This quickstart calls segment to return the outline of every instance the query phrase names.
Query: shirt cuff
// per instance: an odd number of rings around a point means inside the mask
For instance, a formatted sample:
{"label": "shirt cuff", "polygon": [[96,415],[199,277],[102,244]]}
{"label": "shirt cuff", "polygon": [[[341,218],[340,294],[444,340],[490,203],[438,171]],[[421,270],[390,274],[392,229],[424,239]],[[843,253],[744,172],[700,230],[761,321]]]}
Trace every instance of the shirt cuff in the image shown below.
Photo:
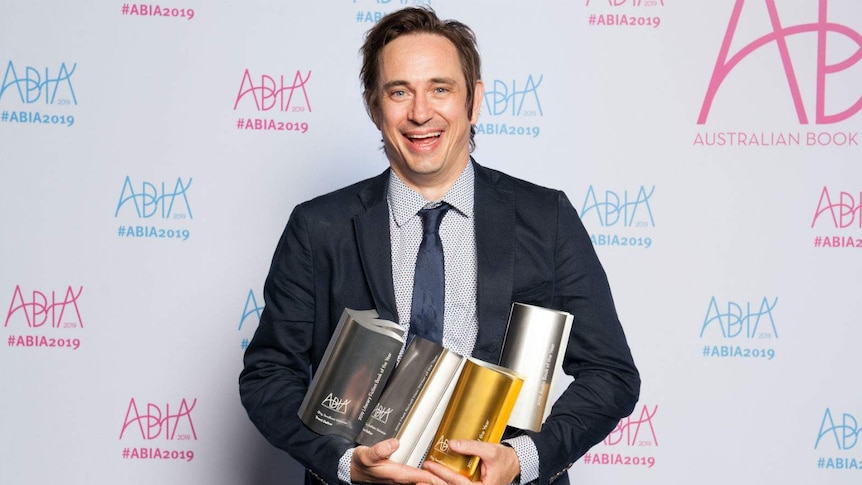
{"label": "shirt cuff", "polygon": [[341,484],[351,484],[351,477],[350,475],[352,456],[354,448],[347,449],[339,460],[338,467],[338,477]]}
{"label": "shirt cuff", "polygon": [[513,483],[516,485],[526,484],[535,480],[539,477],[539,458],[537,449],[531,438],[527,435],[516,436],[516,437],[504,440],[504,444],[511,446],[515,451],[519,459],[520,471],[520,475]]}

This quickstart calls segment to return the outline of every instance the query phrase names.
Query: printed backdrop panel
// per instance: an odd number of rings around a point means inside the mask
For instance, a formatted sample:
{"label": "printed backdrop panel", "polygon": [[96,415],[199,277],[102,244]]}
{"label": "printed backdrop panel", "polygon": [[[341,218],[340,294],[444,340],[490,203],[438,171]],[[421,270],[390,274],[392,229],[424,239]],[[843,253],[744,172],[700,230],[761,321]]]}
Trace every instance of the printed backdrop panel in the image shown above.
{"label": "printed backdrop panel", "polygon": [[660,484],[858,483],[862,473],[862,408],[858,388],[858,344],[862,339],[862,174],[859,132],[862,125],[862,6],[857,0],[730,0],[720,2],[657,0],[512,1],[372,0],[133,3],[6,0],[0,20],[0,221],[0,302],[4,302],[0,371],[7,385],[0,398],[0,484],[176,483],[251,484],[302,483],[302,467],[261,438],[239,403],[237,384],[243,350],[256,329],[263,304],[262,286],[276,242],[295,204],[385,170],[379,134],[365,113],[360,94],[358,50],[365,31],[385,14],[406,5],[426,4],[475,28],[480,43],[485,88],[474,155],[480,163],[565,192],[581,215],[611,281],[616,303],[644,383],[636,410],[570,469],[572,482]]}

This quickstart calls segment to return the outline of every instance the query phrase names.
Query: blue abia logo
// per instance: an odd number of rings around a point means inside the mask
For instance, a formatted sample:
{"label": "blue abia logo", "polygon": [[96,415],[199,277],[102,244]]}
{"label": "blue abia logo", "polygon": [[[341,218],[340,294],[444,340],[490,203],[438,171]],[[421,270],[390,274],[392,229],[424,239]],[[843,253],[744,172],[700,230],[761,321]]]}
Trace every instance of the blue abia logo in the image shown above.
{"label": "blue abia logo", "polygon": [[492,116],[543,116],[542,108],[538,90],[543,80],[543,75],[534,76],[530,74],[522,79],[502,80],[496,79],[486,83],[484,96],[485,114]]}
{"label": "blue abia logo", "polygon": [[264,307],[258,303],[253,290],[249,290],[237,330],[242,330],[244,324],[248,318],[254,315],[259,322],[260,317]]}
{"label": "blue abia logo", "polygon": [[594,187],[590,185],[584,200],[581,211],[581,218],[586,221],[589,217],[595,218],[599,223],[601,227],[622,226],[627,228],[632,227],[656,227],[650,202],[655,190],[655,186],[646,187],[642,185],[635,192],[606,190],[602,192],[597,192]]}
{"label": "blue abia logo", "polygon": [[188,193],[192,180],[191,176],[187,179],[177,178],[174,183],[142,181],[136,184],[127,175],[121,189],[114,216],[118,217],[121,211],[125,208],[124,215],[133,212],[140,219],[160,218],[165,219],[193,219]]}
{"label": "blue abia logo", "polygon": [[538,120],[543,114],[539,91],[544,75],[529,74],[518,78],[485,80],[485,90],[481,111],[483,115],[491,118],[490,122],[477,123],[474,128],[476,134],[489,135],[539,137],[541,133],[541,128],[538,124]]}
{"label": "blue abia logo", "polygon": [[[249,319],[253,318],[255,323],[259,323],[264,307],[263,305],[259,305],[254,293],[253,290],[249,290],[246,299],[241,316],[239,320],[238,331],[242,331],[244,325]],[[242,338],[240,348],[244,351],[249,346],[250,342],[249,338]]]}
{"label": "blue abia logo", "polygon": [[862,423],[855,417],[849,413],[833,414],[830,408],[826,408],[825,412],[822,418],[814,448],[818,450],[818,447],[831,448],[833,444],[836,449],[842,451],[851,450],[857,447],[862,448],[860,437],[862,437]]}
{"label": "blue abia logo", "polygon": [[730,300],[724,305],[720,305],[714,296],[710,300],[700,333],[702,339],[708,332],[714,336],[720,336],[725,339],[745,338],[750,339],[778,339],[778,334],[773,313],[777,304],[778,297],[771,299],[765,297],[758,303],[752,304],[751,302],[739,303]]}
{"label": "blue abia logo", "polygon": [[353,6],[360,7],[369,8],[373,7],[378,8],[383,8],[386,10],[360,10],[356,12],[355,17],[357,23],[375,23],[382,19],[384,15],[390,12],[394,9],[405,8],[406,6],[431,5],[433,0],[352,0]]}
{"label": "blue abia logo", "polygon": [[77,67],[77,63],[72,63],[71,67],[62,61],[58,66],[48,67],[17,66],[10,60],[6,66],[0,91],[0,100],[6,100],[10,98],[18,99],[21,103],[28,104],[41,103],[47,105],[78,105],[72,81],[72,77]]}

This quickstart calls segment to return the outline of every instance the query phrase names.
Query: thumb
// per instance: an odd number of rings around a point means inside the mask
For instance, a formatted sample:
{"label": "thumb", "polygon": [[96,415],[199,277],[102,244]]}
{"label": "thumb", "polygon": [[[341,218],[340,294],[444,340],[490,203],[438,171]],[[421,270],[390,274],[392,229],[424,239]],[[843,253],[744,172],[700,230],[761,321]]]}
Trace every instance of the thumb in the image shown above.
{"label": "thumb", "polygon": [[395,438],[390,438],[374,445],[371,449],[372,452],[378,460],[383,460],[387,459],[397,450],[399,446],[399,441]]}

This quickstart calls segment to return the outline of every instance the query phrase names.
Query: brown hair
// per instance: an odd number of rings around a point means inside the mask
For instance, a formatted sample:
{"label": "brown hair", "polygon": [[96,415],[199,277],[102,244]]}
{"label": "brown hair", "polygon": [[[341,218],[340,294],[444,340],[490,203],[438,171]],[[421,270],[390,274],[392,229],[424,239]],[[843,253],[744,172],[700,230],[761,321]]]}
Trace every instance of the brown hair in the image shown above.
{"label": "brown hair", "polygon": [[[466,81],[467,94],[466,105],[468,117],[472,117],[472,110],[476,82],[481,79],[480,59],[475,34],[467,25],[455,20],[441,20],[431,7],[410,7],[387,14],[366,33],[365,40],[360,50],[363,59],[360,73],[366,109],[373,120],[379,105],[379,73],[380,55],[383,49],[389,42],[402,35],[414,33],[427,33],[443,36],[453,44],[458,52],[463,73]],[[471,126],[470,146],[471,152],[475,147],[474,137],[476,129]]]}

